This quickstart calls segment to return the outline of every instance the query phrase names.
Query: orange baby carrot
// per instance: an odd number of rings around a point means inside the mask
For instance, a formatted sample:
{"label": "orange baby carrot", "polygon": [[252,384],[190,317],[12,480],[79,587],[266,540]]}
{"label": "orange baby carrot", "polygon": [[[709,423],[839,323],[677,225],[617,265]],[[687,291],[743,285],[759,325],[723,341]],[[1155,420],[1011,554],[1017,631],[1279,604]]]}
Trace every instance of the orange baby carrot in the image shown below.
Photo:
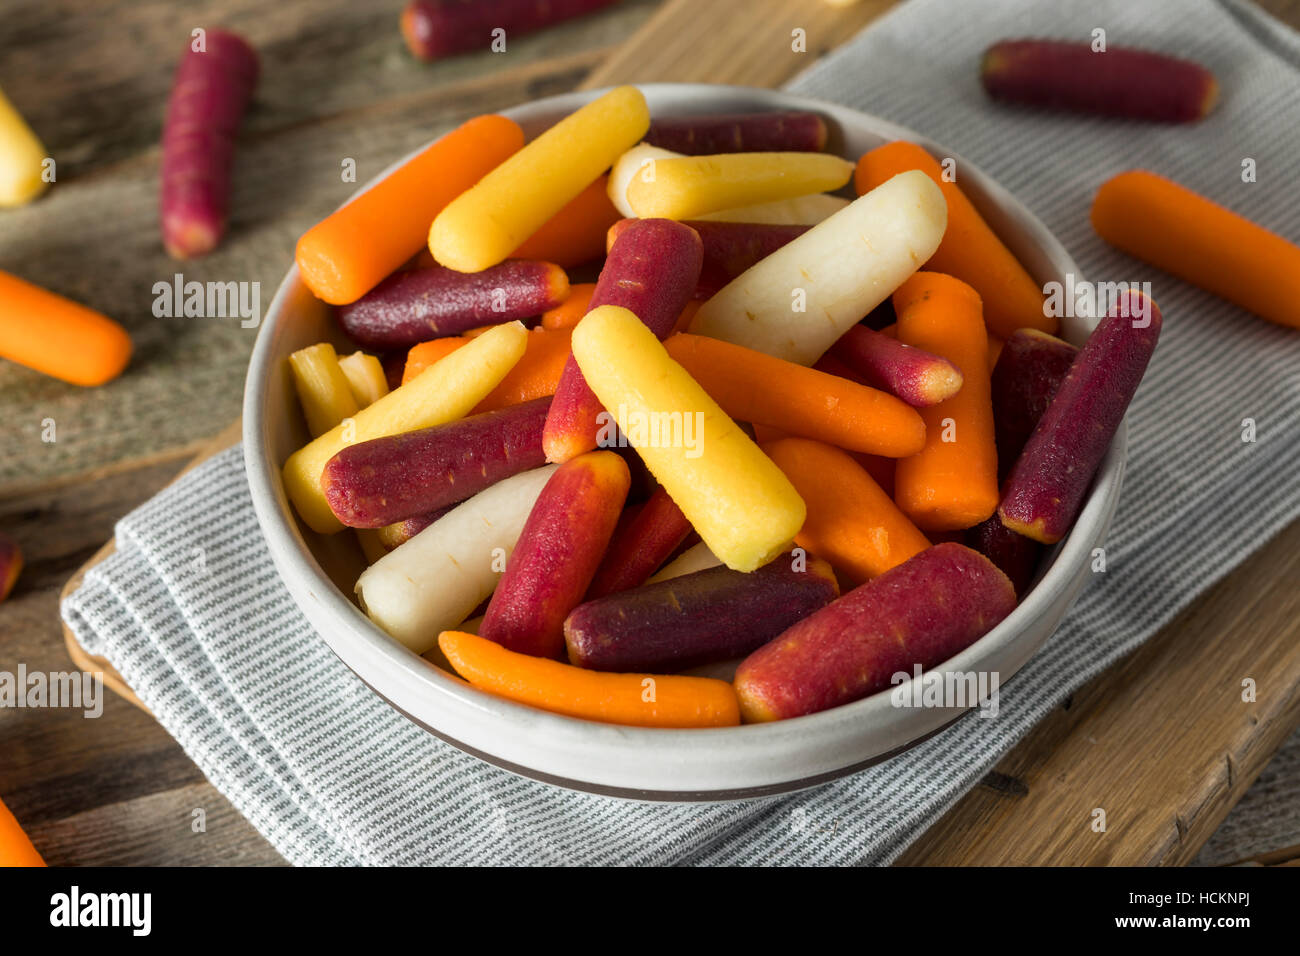
{"label": "orange baby carrot", "polygon": [[589,309],[589,304],[596,287],[595,283],[570,284],[569,296],[563,303],[543,313],[541,321],[542,327],[549,329],[572,329]]}
{"label": "orange baby carrot", "polygon": [[969,285],[945,274],[918,271],[893,294],[900,342],[946,357],[963,372],[963,388],[952,398],[920,410],[927,430],[924,451],[896,463],[895,498],[902,511],[924,532],[942,532],[971,527],[990,517],[1000,501],[988,361],[988,341],[982,320],[979,296]]}
{"label": "orange baby carrot", "polygon": [[125,367],[132,353],[132,343],[126,331],[118,324],[99,313],[5,272],[0,272],[0,356],[76,385],[91,386],[103,384],[118,376]]}
{"label": "orange baby carrot", "polygon": [[762,423],[787,432],[823,441],[847,449],[897,457],[915,454],[925,445],[925,424],[915,409],[881,391],[721,340],[690,334],[677,334],[664,341],[670,356],[685,368],[726,413],[737,420]]}
{"label": "orange baby carrot", "polygon": [[[529,331],[523,356],[492,391],[472,410],[472,414],[516,404],[554,394],[570,351],[571,329],[539,329]],[[469,337],[444,337],[415,345],[409,352],[403,374],[403,384],[470,340]]]}
{"label": "orange baby carrot", "polygon": [[45,863],[10,811],[0,801],[0,867],[44,867]]}
{"label": "orange baby carrot", "polygon": [[402,384],[406,384],[426,369],[467,342],[468,338],[457,336],[450,336],[429,340],[415,345],[408,351],[402,377]]}
{"label": "orange baby carrot", "polygon": [[1300,247],[1170,180],[1147,171],[1135,170],[1119,174],[1100,186],[1092,206],[1091,220],[1098,235],[1119,249],[1277,324],[1300,329]]}
{"label": "orange baby carrot", "polygon": [[476,413],[513,405],[554,394],[570,352],[571,330],[534,329],[529,332],[523,357],[506,375],[493,391],[488,394],[471,413]]}
{"label": "orange baby carrot", "polygon": [[297,243],[296,261],[304,281],[314,294],[332,305],[353,303],[409,259],[426,243],[430,223],[448,203],[475,184],[481,177],[523,147],[524,135],[517,123],[502,116],[491,114],[472,119],[444,136],[380,182],[308,230]]}
{"label": "orange baby carrot", "polygon": [[800,438],[787,438],[761,446],[792,482],[807,505],[807,520],[795,538],[797,545],[826,560],[857,585],[879,575],[929,547],[930,543],[865,469],[846,452],[823,443]]}
{"label": "orange baby carrot", "polygon": [[1005,339],[1020,327],[1033,327],[1054,334],[1058,327],[1056,317],[1045,314],[1043,293],[1039,286],[989,226],[956,182],[946,181],[939,163],[923,148],[911,142],[895,141],[871,150],[860,158],[855,174],[855,187],[860,196],[899,173],[914,169],[922,171],[940,187],[947,203],[948,215],[947,229],[939,248],[923,267],[931,271],[949,274],[969,284],[978,292],[984,303],[984,319],[989,330]]}
{"label": "orange baby carrot", "polygon": [[989,332],[987,338],[987,363],[990,375],[998,359],[1005,344],[1005,340]]}
{"label": "orange baby carrot", "polygon": [[464,632],[443,631],[437,643],[458,674],[477,687],[518,702],[563,715],[623,725],[675,728],[733,726],[739,724],[739,709],[734,690],[729,682],[709,678],[597,672],[552,660],[511,651],[490,640]]}
{"label": "orange baby carrot", "polygon": [[511,258],[543,260],[568,268],[604,256],[606,232],[621,216],[608,197],[608,175],[602,175],[588,186],[515,250]]}

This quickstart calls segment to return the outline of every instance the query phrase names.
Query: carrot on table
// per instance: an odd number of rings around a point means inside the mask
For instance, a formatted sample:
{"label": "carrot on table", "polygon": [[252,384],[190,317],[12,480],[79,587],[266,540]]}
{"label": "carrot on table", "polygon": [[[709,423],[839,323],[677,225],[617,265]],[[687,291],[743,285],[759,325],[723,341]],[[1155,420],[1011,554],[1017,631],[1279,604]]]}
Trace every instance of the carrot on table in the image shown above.
{"label": "carrot on table", "polygon": [[511,651],[490,640],[460,631],[443,631],[437,643],[458,674],[477,687],[518,702],[563,715],[624,725],[673,728],[734,726],[739,724],[739,705],[730,683],[716,679],[670,675],[624,674],[593,671],[556,661]]}
{"label": "carrot on table", "polygon": [[512,258],[545,260],[569,269],[604,255],[606,231],[622,217],[608,197],[608,175],[604,174],[595,180],[519,246],[512,254]]}
{"label": "carrot on table", "polygon": [[16,542],[0,531],[0,602],[4,601],[10,594],[22,569],[23,561],[21,550]]}
{"label": "carrot on table", "polygon": [[978,292],[984,304],[984,319],[989,330],[1005,339],[1020,327],[1032,327],[1054,334],[1058,326],[1056,318],[1045,313],[1043,293],[1039,286],[986,222],[958,184],[946,179],[938,162],[920,145],[896,140],[869,151],[860,158],[855,174],[855,189],[862,195],[905,170],[921,170],[939,186],[947,203],[948,215],[947,229],[937,250],[924,265],[927,270],[951,275],[967,283]]}
{"label": "carrot on table", "polygon": [[968,285],[948,275],[920,271],[894,292],[893,301],[898,314],[898,340],[951,360],[963,373],[963,386],[956,395],[939,404],[920,410],[926,426],[925,447],[920,453],[897,462],[894,493],[900,508],[925,532],[953,531],[971,527],[991,516],[999,503],[998,471],[987,356],[988,344],[977,293]]}
{"label": "carrot on table", "polygon": [[120,325],[99,313],[0,270],[0,356],[43,373],[77,385],[90,386],[103,384],[118,376],[125,367],[132,353],[131,339]]}
{"label": "carrot on table", "polygon": [[308,230],[298,241],[295,258],[304,282],[316,296],[333,305],[353,303],[425,246],[430,222],[452,200],[475,184],[481,177],[523,146],[524,136],[517,122],[491,113],[475,118],[451,131],[375,185]]}
{"label": "carrot on table", "polygon": [[1300,246],[1167,179],[1147,171],[1135,170],[1119,174],[1100,186],[1091,209],[1092,225],[1102,238],[1123,251],[1229,301],[1268,321],[1300,329]]}
{"label": "carrot on table", "polygon": [[560,304],[542,314],[541,324],[543,328],[556,330],[573,328],[589,309],[589,304],[596,288],[596,283],[570,284],[568,297]]}
{"label": "carrot on table", "polygon": [[4,804],[0,801],[0,867],[45,867],[45,863],[13,815]]}
{"label": "carrot on table", "polygon": [[165,249],[173,258],[184,259],[204,255],[216,247],[225,229],[237,128],[258,80],[259,64],[255,51],[242,37],[225,31],[207,30],[201,50],[191,43],[177,69],[167,107],[162,140],[160,214]]}
{"label": "carrot on table", "polygon": [[729,416],[742,421],[762,423],[781,430],[856,451],[898,457],[916,454],[926,442],[925,425],[919,413],[901,400],[882,391],[721,340],[690,334],[677,334],[664,342],[670,356],[684,367]]}
{"label": "carrot on table", "polygon": [[879,575],[929,547],[931,543],[903,513],[861,465],[845,451],[823,443],[800,438],[786,438],[761,446],[766,454],[783,470],[807,505],[808,513],[804,526],[795,537],[795,543],[827,561],[858,585]]}

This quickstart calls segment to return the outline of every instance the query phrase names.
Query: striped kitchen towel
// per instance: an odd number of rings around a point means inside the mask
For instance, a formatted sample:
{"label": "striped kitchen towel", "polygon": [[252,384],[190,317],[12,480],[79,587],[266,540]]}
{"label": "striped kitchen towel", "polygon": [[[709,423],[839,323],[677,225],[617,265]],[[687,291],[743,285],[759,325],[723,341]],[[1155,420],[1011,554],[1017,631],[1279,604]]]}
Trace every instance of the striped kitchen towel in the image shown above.
{"label": "striped kitchen towel", "polygon": [[[1128,653],[1300,512],[1300,333],[1273,326],[1106,248],[1091,232],[1086,213],[1097,184],[1121,169],[1143,167],[1161,172],[1292,238],[1300,236],[1300,150],[1300,38],[1243,2],[1199,0],[1157,3],[909,0],[792,83],[791,90],[843,103],[903,123],[961,153],[1001,181],[1053,229],[1091,280],[1150,280],[1167,319],[1160,347],[1131,411],[1128,479],[1107,547],[1109,572],[1094,577],[1058,633],[1002,692],[998,719],[966,719],[882,765],[805,793],[733,804],[651,805],[575,793],[513,776],[446,746],[395,713],[356,679],[314,634],[277,578],[251,508],[238,447],[220,454],[124,519],[117,528],[117,552],[91,572],[62,610],[84,647],[107,657],[207,775],[289,861],[302,864],[703,864],[888,863],[984,775],[1038,721],[1077,687]],[[1112,44],[1143,46],[1188,56],[1208,65],[1221,80],[1224,96],[1214,115],[1194,126],[1164,127],[1006,109],[988,103],[976,78],[980,52],[997,39],[1030,35],[1086,39],[1100,26]],[[1241,181],[1244,158],[1255,160],[1258,182]],[[1242,422],[1256,422],[1256,442],[1242,442]]]}

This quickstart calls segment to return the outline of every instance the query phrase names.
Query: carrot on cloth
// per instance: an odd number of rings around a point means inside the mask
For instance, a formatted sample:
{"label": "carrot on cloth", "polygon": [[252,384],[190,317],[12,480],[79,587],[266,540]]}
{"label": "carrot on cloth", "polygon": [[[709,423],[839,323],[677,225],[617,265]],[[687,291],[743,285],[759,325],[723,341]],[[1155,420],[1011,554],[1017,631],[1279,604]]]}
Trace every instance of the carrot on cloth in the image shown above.
{"label": "carrot on cloth", "polygon": [[120,325],[98,312],[0,270],[0,356],[72,384],[90,386],[103,384],[118,376],[125,367],[132,353],[131,338]]}
{"label": "carrot on cloth", "polygon": [[698,677],[611,673],[588,670],[565,663],[511,651],[488,639],[458,631],[443,631],[437,643],[457,673],[474,686],[512,700],[562,715],[623,725],[676,728],[734,726],[739,724],[739,705],[730,682]]}
{"label": "carrot on cloth", "polygon": [[46,864],[18,823],[16,819],[4,804],[0,801],[0,867],[44,867]]}
{"label": "carrot on cloth", "polygon": [[[535,328],[528,332],[524,355],[493,390],[472,410],[473,414],[513,405],[554,394],[570,350],[571,330]],[[470,337],[448,337],[432,340],[415,346],[409,351],[403,377],[404,384],[448,354],[470,341]]]}
{"label": "carrot on cloth", "polygon": [[568,268],[602,257],[605,253],[605,234],[621,216],[608,197],[608,175],[604,174],[595,180],[518,247],[512,254],[511,258],[544,260]]}
{"label": "carrot on cloth", "polygon": [[915,169],[923,172],[939,186],[947,203],[948,215],[947,229],[938,249],[923,267],[929,271],[945,273],[966,282],[978,292],[984,303],[984,319],[989,330],[1005,339],[1020,327],[1032,327],[1054,334],[1058,327],[1057,319],[1045,313],[1043,292],[1040,287],[986,222],[956,182],[946,181],[938,161],[919,145],[897,140],[869,151],[860,158],[855,174],[855,187],[860,196],[902,172]]}
{"label": "carrot on cloth", "polygon": [[1117,175],[1100,186],[1091,209],[1091,221],[1097,233],[1108,242],[1135,257],[1225,299],[1268,321],[1300,329],[1300,247],[1177,183],[1147,171],[1133,170]]}
{"label": "carrot on cloth", "polygon": [[430,223],[445,206],[523,146],[524,135],[517,122],[490,113],[467,121],[306,232],[298,241],[295,259],[305,283],[316,296],[335,306],[354,302],[412,257],[426,242]]}
{"label": "carrot on cloth", "polygon": [[664,342],[669,353],[733,419],[765,425],[855,451],[898,457],[915,454],[926,444],[925,424],[918,412],[896,397],[857,383],[720,340],[692,334],[677,334]]}
{"label": "carrot on cloth", "polygon": [[823,443],[800,438],[786,438],[761,446],[792,482],[807,505],[807,519],[795,539],[796,544],[828,562],[858,585],[883,573],[929,547],[930,543],[860,464],[846,452]]}
{"label": "carrot on cloth", "polygon": [[902,511],[924,532],[952,531],[971,527],[990,517],[999,504],[998,475],[987,352],[989,344],[982,319],[979,295],[968,285],[952,276],[931,272],[918,272],[893,293],[900,341],[947,358],[963,372],[963,387],[954,397],[920,410],[926,426],[925,448],[919,453],[896,463],[895,498]]}
{"label": "carrot on cloth", "polygon": [[570,329],[577,324],[589,309],[589,304],[596,287],[595,283],[570,284],[569,294],[565,301],[542,314],[541,327],[548,329]]}

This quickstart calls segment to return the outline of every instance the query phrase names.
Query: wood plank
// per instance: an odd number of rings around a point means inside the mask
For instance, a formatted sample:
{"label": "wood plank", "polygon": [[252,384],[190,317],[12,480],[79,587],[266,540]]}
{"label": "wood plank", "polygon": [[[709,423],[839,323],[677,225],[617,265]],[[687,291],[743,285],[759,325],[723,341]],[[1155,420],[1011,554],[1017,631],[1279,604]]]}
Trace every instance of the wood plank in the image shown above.
{"label": "wood plank", "polygon": [[[1211,590],[1138,651],[1089,684],[1040,725],[997,766],[994,778],[965,796],[899,860],[904,865],[1023,865],[1031,863],[1142,865],[1188,863],[1300,722],[1300,547],[1300,522],[1295,523]],[[1091,827],[1095,807],[1106,811],[1106,832],[1097,834]],[[1242,680],[1257,682],[1257,701],[1242,701]]]}

